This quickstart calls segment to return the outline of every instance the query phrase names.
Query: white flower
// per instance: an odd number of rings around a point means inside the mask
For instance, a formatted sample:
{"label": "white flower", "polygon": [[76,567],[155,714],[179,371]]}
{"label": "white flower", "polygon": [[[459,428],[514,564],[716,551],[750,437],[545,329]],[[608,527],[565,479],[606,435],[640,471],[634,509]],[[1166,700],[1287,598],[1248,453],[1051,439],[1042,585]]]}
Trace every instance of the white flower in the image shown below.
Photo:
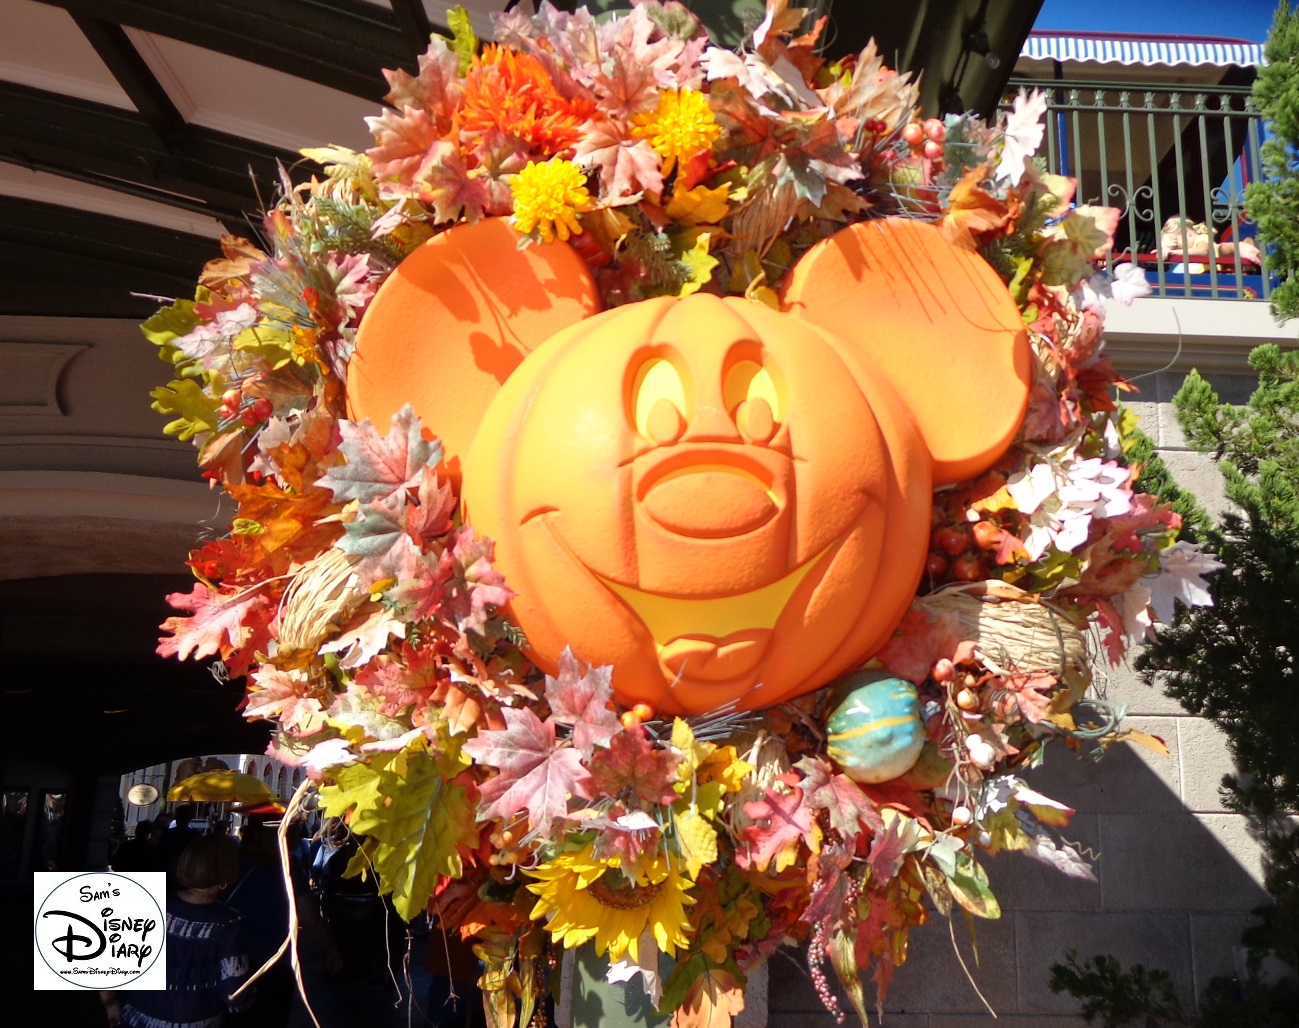
{"label": "white flower", "polygon": [[1036,560],[1052,545],[1062,552],[1072,552],[1085,544],[1092,519],[1096,517],[1113,517],[1130,511],[1132,493],[1126,486],[1128,471],[1114,462],[1091,458],[1067,463],[1042,462],[1011,477],[1006,487],[1018,510],[1030,516],[1030,531],[1024,545],[1031,560]]}
{"label": "white flower", "polygon": [[1213,598],[1202,577],[1221,569],[1224,565],[1191,543],[1179,542],[1159,552],[1161,571],[1150,580],[1150,605],[1162,623],[1171,625],[1175,616],[1175,600],[1179,600],[1187,607],[1213,605]]}
{"label": "white flower", "polygon": [[1076,305],[1083,311],[1101,309],[1105,299],[1111,299],[1129,306],[1134,299],[1150,295],[1151,289],[1144,270],[1131,262],[1114,265],[1112,276],[1099,272],[1083,282],[1072,295]]}
{"label": "white flower", "polygon": [[1042,119],[1047,109],[1046,95],[1040,90],[1035,90],[1029,95],[1021,88],[1014,101],[1013,109],[1006,121],[1001,158],[994,176],[996,180],[1007,180],[1012,184],[1017,183],[1024,172],[1025,161],[1033,157],[1042,141],[1044,130]]}

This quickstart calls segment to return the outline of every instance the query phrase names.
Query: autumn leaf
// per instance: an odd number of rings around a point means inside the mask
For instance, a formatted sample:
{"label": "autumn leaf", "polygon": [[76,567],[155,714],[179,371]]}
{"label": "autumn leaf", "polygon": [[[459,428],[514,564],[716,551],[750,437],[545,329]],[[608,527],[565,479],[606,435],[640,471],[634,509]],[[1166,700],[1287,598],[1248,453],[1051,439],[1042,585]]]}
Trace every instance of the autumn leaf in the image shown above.
{"label": "autumn leaf", "polygon": [[643,726],[637,725],[620,730],[612,736],[607,749],[597,750],[588,762],[597,795],[624,798],[650,808],[669,804],[678,798],[674,789],[680,759],[675,753],[654,745]]}
{"label": "autumn leaf", "polygon": [[155,400],[151,405],[152,409],[164,415],[178,415],[164,427],[163,432],[184,441],[203,433],[215,431],[220,423],[218,403],[194,379],[184,378],[153,389],[149,394]]}
{"label": "autumn leaf", "polygon": [[320,800],[327,817],[339,817],[352,809],[351,829],[376,841],[371,854],[384,894],[391,892],[397,913],[408,921],[423,912],[440,879],[460,877],[463,870],[461,851],[475,848],[479,837],[466,787],[443,779],[435,757],[425,750],[414,748],[392,753],[376,753],[366,762],[329,770],[334,783],[320,788]]}
{"label": "autumn leaf", "polygon": [[980,165],[969,169],[951,191],[947,210],[940,227],[945,238],[954,245],[975,251],[989,235],[1000,233],[1010,221],[1011,213],[1007,206],[982,187],[990,172],[989,165]]}
{"label": "autumn leaf", "polygon": [[443,131],[426,111],[413,107],[406,107],[400,112],[385,109],[380,115],[365,118],[377,144],[366,151],[372,162],[375,177],[379,181],[381,194],[385,195],[395,187],[399,191],[407,191],[425,161],[429,151],[441,138]]}
{"label": "autumn leaf", "polygon": [[1060,683],[1055,675],[1043,672],[1017,672],[1006,676],[1000,680],[1000,687],[1013,697],[1014,702],[1020,713],[1028,722],[1036,724],[1046,720],[1051,712],[1050,707],[1053,692],[1059,687]]}
{"label": "autumn leaf", "polygon": [[407,709],[423,705],[445,684],[441,677],[441,663],[435,651],[429,648],[417,648],[404,641],[397,652],[385,654],[371,661],[357,672],[354,681],[381,701],[381,711],[391,717]]}
{"label": "autumn leaf", "polygon": [[688,276],[677,294],[683,297],[696,292],[711,280],[713,269],[719,266],[720,261],[709,254],[711,233],[703,232],[698,235],[694,246],[683,252],[680,259],[688,272]]}
{"label": "autumn leaf", "polygon": [[388,609],[375,602],[362,606],[353,617],[334,638],[320,646],[321,653],[339,653],[339,665],[344,668],[354,668],[363,666],[387,647],[390,637],[404,638],[407,626]]}
{"label": "autumn leaf", "polygon": [[478,763],[498,769],[499,775],[480,786],[479,818],[495,818],[509,823],[520,813],[526,814],[530,830],[548,835],[553,819],[566,815],[570,796],[591,798],[591,779],[576,750],[557,742],[555,724],[551,719],[542,722],[530,708],[506,708],[501,711],[507,728],[483,730],[464,744],[464,751]]}
{"label": "autumn leaf", "polygon": [[707,970],[694,982],[686,996],[685,1000],[674,1012],[670,1028],[730,1028],[734,1018],[743,1011],[745,1003],[741,985],[732,973],[724,969],[714,967]]}
{"label": "autumn leaf", "polygon": [[823,757],[812,755],[803,758],[794,766],[805,775],[800,784],[809,806],[827,810],[831,827],[838,831],[846,840],[853,840],[865,830],[876,832],[883,830],[883,822],[874,804],[856,783],[845,775],[834,772],[832,767]]}
{"label": "autumn leaf", "polygon": [[449,47],[447,39],[434,35],[425,53],[419,55],[417,75],[413,76],[402,70],[382,70],[391,89],[384,99],[395,109],[418,108],[432,116],[434,128],[439,136],[449,130],[451,118],[459,103],[462,90],[460,82],[460,56]]}
{"label": "autumn leaf", "polygon": [[553,717],[557,722],[573,726],[573,745],[588,761],[597,747],[605,747],[622,725],[612,709],[611,666],[589,668],[585,672],[569,647],[565,647],[560,657],[558,677],[545,676],[545,695]]}
{"label": "autumn leaf", "polygon": [[493,608],[503,607],[514,594],[505,584],[504,576],[492,566],[493,542],[476,536],[470,526],[464,525],[456,531],[449,546],[441,554],[438,574],[446,576],[447,592],[444,608],[461,631],[483,632]]}
{"label": "autumn leaf", "polygon": [[598,170],[603,194],[608,199],[617,200],[639,192],[661,193],[663,186],[661,157],[645,139],[632,139],[627,135],[626,126],[612,121],[602,120],[589,123],[574,150],[576,163],[585,170]]}
{"label": "autumn leaf", "polygon": [[462,218],[471,221],[478,221],[493,210],[495,198],[492,191],[490,178],[478,169],[473,172],[455,144],[439,140],[431,146],[425,158],[413,176],[411,185],[416,190],[421,201],[432,206],[436,223],[455,222]]}
{"label": "autumn leaf", "polygon": [[681,189],[679,182],[666,208],[667,214],[676,224],[684,226],[710,225],[720,223],[730,212],[729,200],[730,184],[725,182],[716,188],[700,185],[688,190]]}
{"label": "autumn leaf", "polygon": [[914,606],[904,616],[890,640],[877,656],[881,662],[897,675],[914,683],[922,683],[928,676],[936,660],[942,657],[950,657],[968,633],[968,629],[952,616],[929,613]]}
{"label": "autumn leaf", "polygon": [[416,487],[425,465],[435,465],[443,459],[440,443],[423,440],[419,421],[411,405],[407,404],[393,416],[388,436],[381,438],[368,418],[359,424],[341,419],[338,424],[342,437],[339,450],[348,463],[330,469],[316,484],[331,491],[336,501],[343,502],[354,500],[367,503],[386,499],[397,491]]}
{"label": "autumn leaf", "polygon": [[335,510],[328,491],[314,488],[301,495],[283,489],[270,481],[259,485],[230,486],[228,492],[238,505],[240,517],[261,526],[261,531],[251,538],[250,542],[278,575],[284,573],[295,560],[305,562],[335,542],[341,531],[337,524],[321,521]]}
{"label": "autumn leaf", "polygon": [[999,904],[991,890],[986,872],[968,853],[961,851],[956,854],[956,872],[947,878],[948,887],[955,901],[970,913],[982,918],[997,919],[1001,914]]}
{"label": "autumn leaf", "polygon": [[1119,213],[1117,208],[1083,205],[1074,209],[1061,223],[1046,234],[1047,242],[1042,251],[1042,281],[1048,285],[1057,285],[1071,288],[1092,273],[1091,260],[1104,256],[1109,251],[1117,225]]}
{"label": "autumn leaf", "polygon": [[224,293],[231,284],[242,284],[248,280],[254,265],[268,259],[268,255],[245,238],[223,233],[219,239],[224,258],[209,261],[204,267],[199,278],[199,285],[218,293]]}
{"label": "autumn leaf", "polygon": [[323,727],[324,720],[320,700],[312,695],[313,687],[307,675],[300,671],[283,671],[271,665],[264,665],[252,674],[244,709],[244,717],[251,719],[268,719],[278,722],[279,727],[286,731],[305,734]]}
{"label": "autumn leaf", "polygon": [[745,847],[737,853],[737,863],[742,867],[750,867],[765,873],[769,867],[777,873],[792,865],[798,858],[801,846],[805,844],[811,849],[815,848],[815,838],[809,808],[805,805],[802,791],[797,788],[797,775],[779,775],[776,780],[786,788],[783,792],[771,787],[767,788],[764,799],[745,803],[743,812],[756,823],[746,826],[740,834]]}
{"label": "autumn leaf", "polygon": [[221,594],[204,583],[197,582],[190,593],[172,593],[165,598],[173,608],[191,612],[192,617],[169,617],[160,627],[173,637],[160,639],[157,650],[161,656],[195,660],[219,654],[225,656],[244,645],[250,630],[247,623],[257,619],[259,614],[267,617],[272,613],[270,600],[258,588],[246,589],[233,594]]}
{"label": "autumn leaf", "polygon": [[718,860],[719,852],[717,830],[693,805],[683,810],[673,810],[673,821],[678,848],[689,878],[697,880],[702,870]]}

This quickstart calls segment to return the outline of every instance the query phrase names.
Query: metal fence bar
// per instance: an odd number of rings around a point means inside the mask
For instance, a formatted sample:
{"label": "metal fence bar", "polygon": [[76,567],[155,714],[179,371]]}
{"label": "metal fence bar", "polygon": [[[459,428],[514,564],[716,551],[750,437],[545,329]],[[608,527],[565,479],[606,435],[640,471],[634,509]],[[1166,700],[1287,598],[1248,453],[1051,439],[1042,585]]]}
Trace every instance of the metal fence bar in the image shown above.
{"label": "metal fence bar", "polygon": [[[1122,214],[1113,251],[1103,261],[1107,272],[1117,263],[1131,261],[1145,268],[1157,295],[1251,298],[1269,296],[1272,285],[1257,264],[1244,262],[1240,243],[1255,231],[1243,204],[1245,180],[1257,174],[1262,130],[1248,87],[1011,79],[1005,107],[1021,87],[1047,90],[1049,128],[1043,153],[1049,171],[1076,179],[1075,202],[1119,205]],[[1224,255],[1218,248],[1230,238],[1234,253]],[[1199,226],[1203,224],[1208,232],[1207,255]]]}

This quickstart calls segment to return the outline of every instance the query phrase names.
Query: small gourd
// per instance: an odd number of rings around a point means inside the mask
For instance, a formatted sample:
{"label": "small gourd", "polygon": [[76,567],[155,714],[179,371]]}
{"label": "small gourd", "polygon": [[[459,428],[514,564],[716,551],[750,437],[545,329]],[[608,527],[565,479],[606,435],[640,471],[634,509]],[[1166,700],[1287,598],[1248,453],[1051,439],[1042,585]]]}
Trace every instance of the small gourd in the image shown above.
{"label": "small gourd", "polygon": [[834,693],[836,702],[827,721],[828,757],[849,777],[859,782],[873,784],[889,781],[906,773],[915,765],[925,744],[925,728],[921,718],[918,691],[912,683],[884,672],[864,671],[845,676]]}

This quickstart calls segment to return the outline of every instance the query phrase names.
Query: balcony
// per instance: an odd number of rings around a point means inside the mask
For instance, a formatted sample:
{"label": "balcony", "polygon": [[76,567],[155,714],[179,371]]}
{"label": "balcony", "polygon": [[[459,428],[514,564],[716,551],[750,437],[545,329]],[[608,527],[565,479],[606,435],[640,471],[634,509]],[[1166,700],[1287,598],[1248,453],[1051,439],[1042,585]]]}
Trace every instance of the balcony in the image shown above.
{"label": "balcony", "polygon": [[1249,94],[1263,47],[1246,41],[1200,36],[1153,36],[1034,30],[1026,40],[1003,99],[1006,107],[1019,89],[1043,89],[1048,100],[1047,129],[1040,152],[1050,171],[1077,179],[1076,202],[1118,207],[1122,214],[1113,249],[1104,262],[1107,271],[1127,261],[1143,267],[1156,297],[1191,299],[1268,300],[1273,286],[1261,265],[1263,244],[1245,210],[1244,188],[1259,175],[1264,126]]}

